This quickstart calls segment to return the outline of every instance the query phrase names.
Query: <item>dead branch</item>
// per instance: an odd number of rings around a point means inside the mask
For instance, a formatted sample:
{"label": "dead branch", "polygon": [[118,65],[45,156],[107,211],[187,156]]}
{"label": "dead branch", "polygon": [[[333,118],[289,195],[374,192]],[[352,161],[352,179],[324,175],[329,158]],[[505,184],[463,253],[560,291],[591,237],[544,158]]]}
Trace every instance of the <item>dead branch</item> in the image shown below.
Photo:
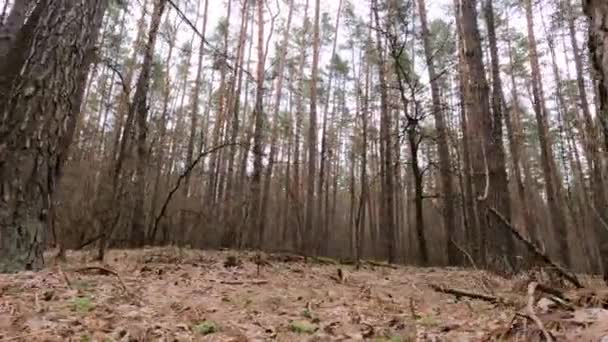
{"label": "dead branch", "polygon": [[338,263],[337,261],[330,258],[319,256],[311,258],[315,264],[316,263],[324,265],[337,265]]}
{"label": "dead branch", "polygon": [[472,267],[476,270],[478,270],[478,268],[471,255],[461,246],[453,239],[450,240],[450,241],[462,254],[466,256]]}
{"label": "dead branch", "polygon": [[67,287],[71,289],[71,283],[69,279],[66,274],[61,267],[61,266],[58,265],[58,269],[63,278],[66,283]]}
{"label": "dead branch", "polygon": [[103,233],[102,233],[95,236],[93,237],[80,244],[77,248],[73,249],[77,251],[82,249],[99,240],[103,235]]}
{"label": "dead branch", "polygon": [[397,269],[397,266],[386,263],[383,263],[370,260],[364,260],[363,262],[368,264],[372,266],[389,268],[392,269]]}
{"label": "dead branch", "polygon": [[517,229],[510,224],[505,217],[494,208],[490,207],[489,211],[501,221],[505,227],[509,229],[511,233],[515,236],[517,240],[521,241],[527,247],[528,251],[540,258],[544,262],[548,264],[554,268],[560,276],[561,276],[577,288],[583,288],[583,286],[575,275],[571,273],[561,266],[552,260],[532,242],[527,239],[521,235]]}
{"label": "dead branch", "polygon": [[555,341],[552,335],[546,330],[542,321],[538,317],[535,313],[534,309],[534,305],[535,301],[534,296],[535,291],[538,285],[536,282],[531,282],[528,286],[528,293],[527,312],[529,316],[535,323],[539,328],[545,337],[546,341],[551,342]]}
{"label": "dead branch", "polygon": [[22,340],[46,333],[47,332],[51,331],[53,329],[44,329],[38,331],[22,335],[15,336],[11,337],[2,338],[1,337],[0,342],[12,341],[17,340]]}
{"label": "dead branch", "polygon": [[223,280],[219,282],[222,284],[231,285],[260,285],[267,284],[268,282],[268,280],[260,280],[242,281]]}
{"label": "dead branch", "polygon": [[428,284],[434,291],[442,293],[447,294],[453,295],[457,297],[466,297],[480,300],[496,304],[501,303],[505,303],[506,301],[499,297],[490,295],[472,292],[460,289],[448,288],[434,284]]}
{"label": "dead branch", "polygon": [[86,273],[89,271],[97,271],[102,275],[112,275],[116,277],[120,283],[123,290],[126,294],[128,292],[127,288],[123,280],[119,274],[117,272],[110,269],[99,266],[85,266],[87,267],[76,268],[78,269],[73,269],[70,271],[77,273]]}
{"label": "dead branch", "polygon": [[149,239],[153,241],[156,235],[158,228],[159,223],[164,216],[168,206],[173,196],[178,190],[182,182],[182,180],[186,178],[194,168],[202,159],[204,157],[208,155],[216,152],[226,147],[242,145],[239,141],[235,143],[225,143],[211,148],[205,151],[200,152],[194,161],[189,165],[186,168],[183,172],[178,178],[176,183],[168,194],[164,202],[158,215],[154,220],[154,224],[150,233]]}

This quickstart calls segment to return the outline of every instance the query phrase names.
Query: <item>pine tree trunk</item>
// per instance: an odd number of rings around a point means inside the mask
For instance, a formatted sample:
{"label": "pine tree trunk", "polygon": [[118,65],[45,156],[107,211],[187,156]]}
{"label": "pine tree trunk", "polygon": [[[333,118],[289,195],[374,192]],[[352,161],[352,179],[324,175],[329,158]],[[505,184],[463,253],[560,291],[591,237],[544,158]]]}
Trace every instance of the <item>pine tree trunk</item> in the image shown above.
{"label": "pine tree trunk", "polygon": [[306,242],[304,252],[308,254],[312,252],[312,238],[314,234],[315,223],[319,223],[315,218],[315,182],[317,162],[317,101],[318,73],[320,42],[320,0],[315,0],[315,12],[313,30],[313,51],[312,72],[310,86],[310,106],[309,121],[308,144],[308,160],[306,200],[305,237]]}
{"label": "pine tree trunk", "polygon": [[[395,240],[394,199],[394,184],[393,158],[390,127],[392,127],[388,104],[388,88],[386,74],[386,66],[383,55],[384,51],[380,32],[382,29],[380,25],[377,0],[373,0],[372,4],[376,30],[376,42],[377,50],[380,56],[380,61],[378,66],[380,82],[380,108],[381,116],[380,139],[381,171],[380,175],[381,179],[381,224],[383,231],[384,242],[386,246],[388,262],[392,263],[396,261]],[[422,258],[423,263],[426,263],[423,251]],[[418,242],[423,244],[423,240]]]}
{"label": "pine tree trunk", "polygon": [[136,153],[135,180],[133,188],[134,194],[134,205],[131,226],[130,239],[132,244],[137,247],[141,247],[145,242],[146,223],[144,210],[145,200],[145,179],[148,166],[147,125],[148,107],[147,101],[155,46],[162,15],[167,4],[167,0],[158,0],[155,4],[148,34],[148,38],[144,50],[142,65],[142,69],[138,78],[132,104],[130,110],[129,116],[134,115],[137,124],[136,131]]}
{"label": "pine tree trunk", "polygon": [[422,38],[430,82],[432,101],[432,106],[433,116],[437,133],[437,144],[443,203],[443,215],[446,234],[446,248],[449,265],[457,265],[458,253],[453,241],[456,230],[455,213],[455,202],[454,189],[451,177],[451,168],[446,126],[440,98],[439,88],[437,76],[433,59],[434,52],[431,47],[428,26],[425,0],[418,0],[418,8],[421,25]]}
{"label": "pine tree trunk", "polygon": [[[511,211],[508,182],[506,170],[506,161],[503,142],[503,130],[502,121],[505,108],[502,84],[500,76],[500,63],[498,53],[496,34],[495,30],[493,0],[486,0],[484,11],[488,33],[489,46],[491,59],[492,89],[492,96],[491,101],[492,107],[491,130],[490,142],[492,147],[489,153],[490,172],[494,171],[494,177],[492,187],[492,192],[499,196],[496,200],[496,209],[501,211],[506,217],[511,218]],[[497,239],[493,249],[500,250],[507,263],[512,267],[515,267],[515,244],[512,235],[505,229],[501,229],[497,227],[497,231],[492,232]]]}
{"label": "pine tree trunk", "polygon": [[[588,41],[592,64],[594,72],[594,76],[597,82],[597,116],[602,126],[604,137],[604,160],[598,161],[603,164],[605,170],[607,162],[605,154],[608,150],[608,28],[608,2],[601,0],[583,0],[583,8],[585,13],[589,18],[589,36]],[[601,244],[600,251],[605,274],[604,278],[607,279],[608,269],[608,232],[600,225],[596,225],[597,234]],[[599,215],[606,212],[607,208],[596,208]]]}
{"label": "pine tree trunk", "polygon": [[71,1],[65,0],[43,0],[37,4],[27,23],[21,28],[0,68],[0,75],[10,74],[9,70],[19,70],[19,74],[0,80],[0,89],[7,90],[5,99],[0,105],[1,118],[0,133],[2,140],[0,147],[0,173],[2,197],[0,204],[0,273],[43,268],[43,254],[46,232],[52,226],[53,206],[62,166],[72,138],[93,54],[93,49],[108,2],[104,0]]}
{"label": "pine tree trunk", "polygon": [[[206,29],[207,25],[208,15],[209,0],[204,0],[203,11],[203,20],[201,30],[200,29],[201,35],[199,43],[199,48],[197,62],[197,68],[193,91],[192,91],[190,107],[190,129],[186,155],[186,166],[191,165],[194,157],[194,145],[196,138],[196,134],[198,123],[200,96],[202,91],[203,59],[205,52]],[[190,196],[190,191],[191,173],[188,173],[185,178],[184,183],[184,194],[186,198]],[[182,219],[181,226],[185,223]]]}
{"label": "pine tree trunk", "polygon": [[533,105],[536,117],[541,151],[541,164],[545,182],[545,187],[548,205],[551,216],[551,221],[557,240],[561,252],[562,260],[566,266],[570,266],[570,253],[568,239],[568,227],[567,218],[561,192],[561,183],[558,176],[556,166],[553,157],[553,149],[549,133],[549,127],[547,111],[545,104],[544,93],[538,56],[536,40],[534,32],[533,11],[532,0],[526,0],[525,5],[527,24],[529,53],[532,75],[532,90],[534,102]]}
{"label": "pine tree trunk", "polygon": [[253,147],[252,149],[254,158],[251,185],[251,198],[250,205],[255,237],[253,245],[257,248],[260,248],[263,241],[264,231],[260,224],[261,220],[260,206],[261,196],[262,159],[265,124],[265,116],[263,104],[264,96],[264,69],[265,65],[264,42],[264,4],[265,0],[257,0],[257,14],[258,26],[257,39],[257,56],[256,81],[256,95],[254,111],[254,126]]}
{"label": "pine tree trunk", "polygon": [[[477,214],[477,220],[480,224],[479,237],[479,257],[481,262],[499,271],[505,271],[495,258],[490,265],[486,253],[487,240],[492,237],[503,238],[495,235],[505,227],[499,227],[500,222],[493,220],[487,212],[489,208],[494,208],[510,218],[509,194],[506,188],[506,172],[503,159],[502,164],[497,156],[501,153],[502,145],[495,140],[496,133],[492,125],[492,117],[490,116],[489,91],[485,73],[477,19],[477,11],[473,0],[462,0],[461,7],[461,36],[464,43],[465,68],[467,77],[465,83],[465,102],[468,121],[470,125],[468,134],[476,134],[472,138],[471,151],[472,177],[475,199],[478,203]],[[509,241],[491,241],[503,247],[499,255],[495,256],[501,259],[508,255],[508,248],[503,248]]]}
{"label": "pine tree trunk", "polygon": [[276,82],[276,87],[274,100],[273,117],[273,124],[271,134],[270,151],[265,173],[260,216],[260,222],[259,230],[263,231],[266,224],[266,220],[268,208],[268,203],[270,195],[270,184],[277,152],[277,143],[279,131],[279,115],[283,91],[283,83],[289,37],[294,9],[294,0],[290,0],[287,21],[282,41],[280,46],[278,58],[279,62],[277,69],[278,78]]}

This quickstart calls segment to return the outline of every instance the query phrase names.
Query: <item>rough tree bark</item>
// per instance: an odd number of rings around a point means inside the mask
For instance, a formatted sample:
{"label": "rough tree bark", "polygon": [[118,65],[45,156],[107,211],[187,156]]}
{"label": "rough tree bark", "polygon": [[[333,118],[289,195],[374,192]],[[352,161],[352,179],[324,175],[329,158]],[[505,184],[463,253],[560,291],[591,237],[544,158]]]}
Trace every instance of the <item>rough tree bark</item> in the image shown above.
{"label": "rough tree bark", "polygon": [[[480,37],[477,20],[476,0],[462,0],[460,8],[461,24],[460,36],[463,41],[466,73],[465,88],[465,103],[469,127],[468,135],[474,134],[471,146],[472,182],[474,186],[474,193],[478,202],[477,219],[480,224],[478,245],[480,252],[480,260],[486,263],[486,240],[491,236],[487,232],[497,231],[499,223],[494,220],[489,220],[487,211],[488,207],[498,207],[506,215],[510,215],[508,190],[503,191],[506,179],[504,167],[495,157],[503,146],[494,141],[492,121],[489,102],[489,89],[485,74]],[[507,253],[507,249],[502,249],[501,254]],[[498,241],[499,246],[507,242]]]}
{"label": "rough tree bark", "polygon": [[[492,107],[491,128],[490,142],[492,147],[489,151],[488,161],[491,170],[495,172],[491,178],[493,195],[498,196],[495,200],[500,207],[496,208],[502,211],[504,216],[511,217],[511,210],[507,175],[506,170],[506,159],[504,151],[503,138],[503,115],[505,108],[502,84],[500,76],[500,63],[498,54],[497,41],[495,29],[493,0],[486,0],[484,8],[484,12],[488,33],[488,37],[491,61],[492,89],[491,103]],[[502,251],[502,255],[511,266],[515,267],[515,246],[514,241],[511,235],[502,228],[495,232],[497,239],[496,249]]]}
{"label": "rough tree bark", "polygon": [[[583,0],[583,8],[585,13],[589,19],[589,35],[588,42],[594,74],[597,84],[598,103],[597,116],[602,126],[604,137],[604,153],[602,162],[606,169],[606,154],[608,150],[608,2],[601,0]],[[608,274],[608,233],[602,225],[597,225],[597,233],[602,243],[600,247],[600,251],[605,274]],[[596,208],[599,213],[605,213],[607,209],[605,208]]]}
{"label": "rough tree bark", "polygon": [[42,0],[36,6],[27,23],[21,28],[5,58],[0,63],[0,90],[6,95],[0,103],[1,122],[0,127],[0,189],[2,194],[0,204],[0,272],[10,272],[28,269],[40,269],[44,263],[42,255],[46,233],[52,223],[54,198],[62,164],[71,141],[90,65],[94,57],[94,47],[108,2],[104,0],[71,1],[67,0]]}

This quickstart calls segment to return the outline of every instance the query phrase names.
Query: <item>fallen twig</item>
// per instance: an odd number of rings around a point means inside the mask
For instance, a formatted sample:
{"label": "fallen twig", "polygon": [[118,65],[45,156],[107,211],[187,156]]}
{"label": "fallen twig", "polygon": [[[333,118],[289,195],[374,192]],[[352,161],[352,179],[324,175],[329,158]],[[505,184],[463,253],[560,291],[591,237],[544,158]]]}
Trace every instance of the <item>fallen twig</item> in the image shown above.
{"label": "fallen twig", "polygon": [[260,285],[267,284],[268,282],[268,280],[260,280],[242,281],[223,280],[219,282],[222,284],[231,285]]}
{"label": "fallen twig", "polygon": [[492,303],[506,303],[502,298],[495,296],[484,294],[472,292],[460,289],[448,288],[434,284],[429,284],[430,287],[437,292],[453,295],[459,297],[467,297],[481,300]]}
{"label": "fallen twig", "polygon": [[521,235],[517,229],[511,225],[503,215],[493,208],[489,208],[489,211],[499,219],[503,224],[507,228],[508,228],[513,235],[526,246],[529,251],[541,259],[541,260],[555,268],[558,274],[571,283],[577,288],[583,288],[583,286],[575,275],[572,274],[564,268],[559,265],[552,260],[532,242],[527,239]]}
{"label": "fallen twig", "polygon": [[372,266],[389,268],[392,269],[397,269],[397,266],[391,264],[378,262],[370,260],[364,260],[364,262]]}
{"label": "fallen twig", "polygon": [[116,277],[120,283],[122,288],[124,292],[128,292],[127,288],[123,280],[119,274],[117,272],[110,269],[99,266],[87,266],[85,267],[79,268],[71,270],[72,272],[81,273],[87,273],[85,272],[94,270],[98,271],[103,275],[112,275]]}
{"label": "fallen twig", "polygon": [[12,341],[17,340],[23,339],[28,337],[32,337],[38,335],[51,331],[51,329],[44,329],[42,330],[22,335],[21,335],[10,337],[0,339],[0,342]]}
{"label": "fallen twig", "polygon": [[472,267],[476,270],[478,270],[478,268],[471,255],[461,246],[453,239],[450,240],[450,241],[462,254],[466,256],[468,260]]}
{"label": "fallen twig", "polygon": [[534,312],[534,301],[535,303],[534,294],[536,289],[538,285],[536,282],[531,282],[528,286],[528,293],[527,312],[529,316],[535,323],[539,328],[548,342],[553,342],[554,340],[553,336],[546,330],[543,323]]}
{"label": "fallen twig", "polygon": [[71,289],[71,283],[69,279],[66,274],[61,267],[61,266],[58,265],[58,269],[63,278],[66,283],[67,287]]}
{"label": "fallen twig", "polygon": [[545,293],[549,295],[552,301],[568,310],[573,311],[576,309],[574,307],[561,291],[542,284],[537,283],[536,290]]}

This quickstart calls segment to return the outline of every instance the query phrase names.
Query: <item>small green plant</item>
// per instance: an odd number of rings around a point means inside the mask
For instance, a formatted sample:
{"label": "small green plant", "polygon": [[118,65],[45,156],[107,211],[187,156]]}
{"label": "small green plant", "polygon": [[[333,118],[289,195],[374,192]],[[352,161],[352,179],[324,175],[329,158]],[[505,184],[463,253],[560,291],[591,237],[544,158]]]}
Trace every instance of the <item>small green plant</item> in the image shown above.
{"label": "small green plant", "polygon": [[90,342],[91,340],[90,336],[88,335],[82,335],[81,338],[81,342]]}
{"label": "small green plant", "polygon": [[211,334],[217,332],[217,327],[216,325],[213,321],[205,320],[194,326],[194,331],[199,334],[206,335]]}
{"label": "small green plant", "polygon": [[72,299],[72,309],[73,311],[82,312],[88,312],[92,310],[94,306],[91,300],[92,299],[87,296],[84,296],[80,297],[76,297]]}
{"label": "small green plant", "polygon": [[439,325],[439,323],[434,317],[430,316],[422,316],[419,320],[418,318],[418,323],[424,326],[429,327],[434,327],[438,325]]}
{"label": "small green plant", "polygon": [[76,280],[78,281],[74,281],[73,285],[75,289],[86,291],[86,290],[90,290],[96,286],[97,285],[95,282],[86,280]]}
{"label": "small green plant", "polygon": [[302,315],[304,317],[310,319],[312,319],[312,315],[311,311],[307,308],[303,310]]}
{"label": "small green plant", "polygon": [[289,330],[298,334],[312,334],[318,329],[316,326],[303,321],[292,321],[289,325]]}

